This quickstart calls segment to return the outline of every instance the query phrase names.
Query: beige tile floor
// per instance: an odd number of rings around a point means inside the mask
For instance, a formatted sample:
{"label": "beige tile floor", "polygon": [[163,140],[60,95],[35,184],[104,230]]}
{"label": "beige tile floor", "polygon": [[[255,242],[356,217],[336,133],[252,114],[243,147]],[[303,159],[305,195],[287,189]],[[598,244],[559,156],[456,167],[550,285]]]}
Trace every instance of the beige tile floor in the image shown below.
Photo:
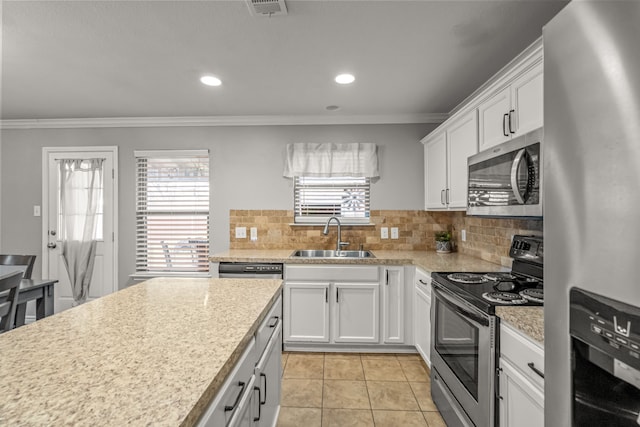
{"label": "beige tile floor", "polygon": [[407,354],[366,354],[285,352],[282,356],[283,371],[281,408],[277,427],[369,427],[410,427],[414,426],[433,427],[446,427],[431,398],[429,372],[419,355]]}

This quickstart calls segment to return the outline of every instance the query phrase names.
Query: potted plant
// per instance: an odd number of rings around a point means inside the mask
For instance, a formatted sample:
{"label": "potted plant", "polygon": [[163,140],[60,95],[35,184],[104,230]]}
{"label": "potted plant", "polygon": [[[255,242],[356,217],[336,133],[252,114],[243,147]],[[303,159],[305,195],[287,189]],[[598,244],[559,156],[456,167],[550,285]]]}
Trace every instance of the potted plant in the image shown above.
{"label": "potted plant", "polygon": [[446,230],[440,231],[435,232],[435,236],[436,250],[437,253],[450,253],[452,250],[452,245],[451,240],[452,236],[450,231]]}

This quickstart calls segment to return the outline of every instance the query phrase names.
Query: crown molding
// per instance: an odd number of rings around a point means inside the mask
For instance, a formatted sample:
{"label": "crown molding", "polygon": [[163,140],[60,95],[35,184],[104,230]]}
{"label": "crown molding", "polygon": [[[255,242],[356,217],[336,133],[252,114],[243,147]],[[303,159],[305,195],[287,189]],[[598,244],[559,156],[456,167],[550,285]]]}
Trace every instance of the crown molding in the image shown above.
{"label": "crown molding", "polygon": [[183,117],[137,117],[103,118],[51,119],[34,119],[0,120],[0,129],[45,129],[68,128],[109,128],[132,127],[186,127],[219,126],[264,126],[287,125],[342,125],[365,124],[402,124],[431,123],[438,124],[444,122],[449,114],[408,114],[386,115],[356,115],[334,116],[309,115],[291,116],[271,116],[267,115],[243,116],[205,116]]}

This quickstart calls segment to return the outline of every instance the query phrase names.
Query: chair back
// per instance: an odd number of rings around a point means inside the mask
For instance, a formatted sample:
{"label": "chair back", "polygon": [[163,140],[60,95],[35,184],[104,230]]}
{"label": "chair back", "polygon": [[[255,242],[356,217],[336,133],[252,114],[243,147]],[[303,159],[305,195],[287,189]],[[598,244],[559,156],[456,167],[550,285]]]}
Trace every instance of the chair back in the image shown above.
{"label": "chair back", "polygon": [[36,255],[0,255],[0,265],[14,266],[18,266],[23,267],[23,279],[31,279],[32,272],[36,257]]}
{"label": "chair back", "polygon": [[21,271],[17,271],[0,277],[0,293],[8,292],[6,301],[0,302],[0,333],[8,331],[13,328],[18,295],[18,290],[23,274]]}

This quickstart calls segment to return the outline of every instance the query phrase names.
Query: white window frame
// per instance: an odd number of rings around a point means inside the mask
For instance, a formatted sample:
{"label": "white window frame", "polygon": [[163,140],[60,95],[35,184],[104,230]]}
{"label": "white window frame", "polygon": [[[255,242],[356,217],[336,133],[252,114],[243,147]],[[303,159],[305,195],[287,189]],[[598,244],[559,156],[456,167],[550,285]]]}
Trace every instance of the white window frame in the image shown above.
{"label": "white window frame", "polygon": [[[135,276],[155,276],[159,275],[180,276],[210,276],[208,259],[210,244],[210,165],[209,150],[134,150],[136,178],[135,183],[136,204],[135,208],[136,226],[136,271]],[[202,185],[194,185],[197,180],[188,182],[194,183],[192,193],[194,209],[188,209],[176,203],[175,194],[162,202],[167,202],[165,210],[159,209],[157,197],[155,209],[147,209],[149,190],[145,185],[145,178],[142,159],[170,160],[182,161],[190,159],[197,159],[201,160],[206,157],[206,191],[202,191]],[[150,223],[147,218],[160,215],[185,218],[206,216],[205,230],[203,233],[201,220],[191,234],[186,231],[184,236],[172,229],[168,230],[166,240],[155,242],[157,237],[150,238],[144,225]],[[206,208],[196,206],[206,200]],[[164,263],[158,259],[160,253],[164,258]],[[190,256],[193,263],[189,263]],[[157,267],[162,263],[163,267]]]}
{"label": "white window frame", "polygon": [[[304,177],[296,176],[294,179],[294,222],[297,224],[306,224],[311,225],[324,224],[330,217],[335,216],[340,220],[341,224],[348,225],[370,225],[370,201],[371,179],[363,177]],[[324,186],[328,189],[336,189],[345,191],[355,188],[363,192],[362,199],[363,206],[356,216],[351,216],[344,212],[344,202],[338,207],[334,200],[332,204],[334,211],[325,213],[317,212],[310,212],[304,208],[304,190],[316,187],[321,190]],[[317,199],[323,197],[313,195],[309,204],[318,206]],[[348,181],[342,187],[331,183],[331,181]],[[327,210],[332,208],[326,207]],[[303,183],[306,179],[307,183]]]}

